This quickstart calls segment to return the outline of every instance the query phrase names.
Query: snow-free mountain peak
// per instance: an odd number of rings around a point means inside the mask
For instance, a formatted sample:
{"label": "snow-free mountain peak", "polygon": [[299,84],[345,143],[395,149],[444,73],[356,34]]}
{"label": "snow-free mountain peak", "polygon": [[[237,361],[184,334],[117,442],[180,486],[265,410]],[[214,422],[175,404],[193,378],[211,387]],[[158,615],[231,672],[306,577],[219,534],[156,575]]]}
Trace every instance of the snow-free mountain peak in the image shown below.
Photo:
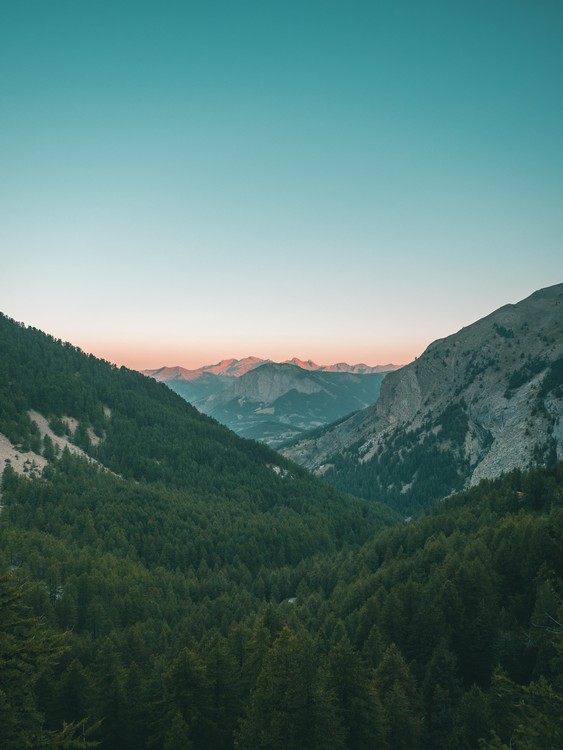
{"label": "snow-free mountain peak", "polygon": [[429,497],[444,496],[466,484],[498,476],[513,469],[563,458],[563,283],[538,291],[519,303],[506,305],[480,320],[443,339],[433,342],[417,360],[385,378],[378,402],[315,437],[307,437],[283,451],[286,456],[331,479],[336,485],[368,497],[384,499],[406,511],[422,507]]}
{"label": "snow-free mountain peak", "polygon": [[[216,364],[206,365],[196,369],[188,369],[180,366],[164,367],[142,370],[143,374],[164,382],[172,380],[183,380],[190,381],[198,378],[205,374],[214,375],[220,377],[240,377],[255,368],[267,363],[273,363],[272,359],[264,359],[252,356],[241,359],[231,358],[222,360]],[[399,369],[400,365],[391,364],[371,366],[361,363],[351,365],[344,362],[328,365],[319,365],[311,360],[304,360],[294,357],[279,364],[291,364],[308,371],[343,372],[362,374],[390,372]]]}

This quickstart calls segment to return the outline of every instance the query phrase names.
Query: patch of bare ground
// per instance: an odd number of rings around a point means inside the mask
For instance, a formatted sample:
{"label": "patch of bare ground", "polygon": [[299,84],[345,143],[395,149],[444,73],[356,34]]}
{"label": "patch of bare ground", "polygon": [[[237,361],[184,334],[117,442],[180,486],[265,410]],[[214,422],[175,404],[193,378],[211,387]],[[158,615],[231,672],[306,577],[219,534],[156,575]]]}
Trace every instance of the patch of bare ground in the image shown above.
{"label": "patch of bare ground", "polygon": [[[33,410],[29,410],[28,414],[31,420],[37,424],[42,438],[46,435],[52,440],[53,444],[59,447],[62,452],[66,447],[72,453],[89,458],[83,450],[69,441],[69,439],[66,435],[60,436],[56,435],[50,427],[46,418],[39,413]],[[73,434],[79,422],[74,418],[70,417],[62,417],[61,421],[65,422]]]}
{"label": "patch of bare ground", "polygon": [[93,446],[97,446],[101,441],[101,439],[94,431],[92,427],[88,427],[87,429],[87,433],[90,441]]}
{"label": "patch of bare ground", "polygon": [[[31,451],[23,452],[4,435],[0,433],[0,479],[6,463],[9,463],[18,474],[31,476],[39,474],[48,463],[45,457]],[[85,458],[92,463],[103,466],[70,441],[67,435],[60,436],[55,434],[49,425],[47,419],[42,415],[34,410],[29,410],[28,414],[31,420],[36,423],[42,438],[47,435],[62,453],[66,447],[71,453]],[[62,417],[62,421],[66,423],[72,435],[79,422],[74,417]],[[101,441],[100,437],[96,435],[90,426],[87,431],[93,446],[98,445]],[[111,417],[111,411],[108,406],[103,408],[106,416]]]}
{"label": "patch of bare ground", "polygon": [[[50,427],[46,418],[39,413],[33,410],[29,410],[28,414],[31,420],[37,424],[42,438],[46,435],[52,440],[53,444],[59,448],[61,452],[66,448],[73,454],[86,458],[88,461],[104,468],[103,465],[88,455],[84,450],[72,443],[66,435],[60,436],[56,435]],[[72,417],[62,417],[61,420],[67,424],[72,433],[75,431],[79,421]],[[88,433],[93,445],[97,445],[100,441],[91,428],[88,428]],[[45,459],[41,458],[44,463],[45,466]]]}
{"label": "patch of bare ground", "polygon": [[47,463],[47,461],[44,457],[30,451],[25,453],[12,444],[8,438],[0,433],[0,475],[8,462],[16,472],[20,474],[30,474],[39,473]]}
{"label": "patch of bare ground", "polygon": [[[62,416],[61,420],[67,427],[69,431],[72,435],[74,434],[78,425],[78,421],[76,418],[68,416]],[[31,411],[30,414],[31,417]]]}

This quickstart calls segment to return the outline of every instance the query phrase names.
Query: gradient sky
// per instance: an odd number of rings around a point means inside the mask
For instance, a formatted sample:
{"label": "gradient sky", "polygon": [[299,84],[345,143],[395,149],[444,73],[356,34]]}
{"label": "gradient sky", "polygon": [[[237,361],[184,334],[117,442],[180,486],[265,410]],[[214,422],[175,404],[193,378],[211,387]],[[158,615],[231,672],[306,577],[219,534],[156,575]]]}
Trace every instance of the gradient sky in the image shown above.
{"label": "gradient sky", "polygon": [[179,365],[193,368],[228,357],[311,358],[321,362],[406,363],[421,353],[431,341],[456,331],[502,305],[563,280],[563,4],[558,0],[414,1],[246,0],[2,0],[0,7],[0,311],[112,361],[137,368]]}

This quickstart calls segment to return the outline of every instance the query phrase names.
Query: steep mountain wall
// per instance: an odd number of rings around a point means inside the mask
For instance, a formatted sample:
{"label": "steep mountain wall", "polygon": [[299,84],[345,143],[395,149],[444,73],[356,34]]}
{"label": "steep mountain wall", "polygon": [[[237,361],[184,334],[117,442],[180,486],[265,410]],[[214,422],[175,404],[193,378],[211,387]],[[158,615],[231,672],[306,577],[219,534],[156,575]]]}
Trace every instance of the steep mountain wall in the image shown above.
{"label": "steep mountain wall", "polygon": [[[313,439],[306,439],[282,451],[285,455],[319,473],[331,476],[341,486],[357,491],[354,475],[361,476],[365,494],[416,496],[421,473],[432,473],[432,463],[440,466],[445,461],[455,470],[441,491],[445,494],[467,483],[474,484],[484,477],[495,477],[514,468],[563,457],[563,283],[539,291],[517,304],[504,306],[481,320],[444,339],[433,342],[419,359],[386,377],[376,404]],[[393,461],[399,470],[400,481],[396,474],[389,485],[386,476]]]}

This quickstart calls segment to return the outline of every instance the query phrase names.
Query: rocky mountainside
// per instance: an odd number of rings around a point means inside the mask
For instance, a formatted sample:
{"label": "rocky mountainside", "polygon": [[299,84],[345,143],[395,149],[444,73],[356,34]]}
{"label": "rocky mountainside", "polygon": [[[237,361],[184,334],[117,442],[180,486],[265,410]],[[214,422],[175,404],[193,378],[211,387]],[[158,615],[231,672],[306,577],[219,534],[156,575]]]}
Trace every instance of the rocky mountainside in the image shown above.
{"label": "rocky mountainside", "polygon": [[228,388],[196,403],[199,409],[231,428],[240,435],[260,440],[274,446],[312,429],[323,426],[363,408],[377,399],[384,373],[359,374],[346,372],[333,372],[306,370],[291,364],[266,363],[235,379]]}
{"label": "rocky mountainside", "polygon": [[547,463],[563,456],[563,283],[536,292],[521,302],[504,306],[481,320],[444,339],[433,342],[418,360],[385,377],[377,403],[334,426],[283,449],[283,454],[322,475],[338,486],[366,497],[383,499],[406,513],[424,507],[431,497],[444,496],[463,486],[476,484],[480,479],[497,477],[514,468]]}
{"label": "rocky mountainside", "polygon": [[398,369],[395,365],[374,366],[340,363],[333,365],[318,365],[311,360],[305,361],[295,358],[281,364],[253,357],[240,360],[231,359],[195,370],[189,370],[179,367],[165,367],[154,370],[147,370],[142,373],[163,382],[202,412],[212,416],[244,437],[250,437],[276,446],[305,432],[330,423],[375,402],[379,394],[379,387],[386,372]]}

